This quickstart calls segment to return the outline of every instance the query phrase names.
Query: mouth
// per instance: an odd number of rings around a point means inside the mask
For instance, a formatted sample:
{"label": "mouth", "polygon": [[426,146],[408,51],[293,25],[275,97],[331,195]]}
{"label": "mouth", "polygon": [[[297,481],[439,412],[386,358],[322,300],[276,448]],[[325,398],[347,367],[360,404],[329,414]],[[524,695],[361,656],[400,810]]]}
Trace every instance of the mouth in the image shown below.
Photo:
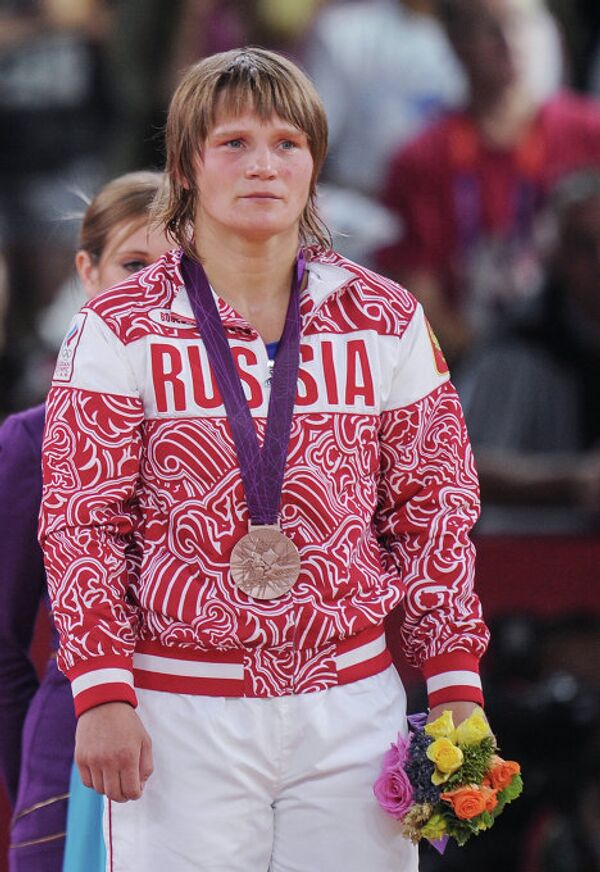
{"label": "mouth", "polygon": [[249,199],[272,200],[280,200],[281,198],[270,193],[262,192],[254,192],[248,194],[241,197],[243,199]]}

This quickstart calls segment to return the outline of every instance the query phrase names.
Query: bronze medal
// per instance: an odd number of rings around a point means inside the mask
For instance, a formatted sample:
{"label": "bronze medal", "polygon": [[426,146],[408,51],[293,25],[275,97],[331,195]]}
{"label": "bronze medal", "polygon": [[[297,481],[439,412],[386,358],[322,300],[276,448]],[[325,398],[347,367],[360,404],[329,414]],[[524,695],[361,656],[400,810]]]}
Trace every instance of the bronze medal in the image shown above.
{"label": "bronze medal", "polygon": [[300,555],[294,543],[274,525],[258,525],[250,527],[250,532],[241,538],[233,548],[230,563],[233,581],[242,591],[253,598],[266,600],[277,598],[290,590],[300,574]]}

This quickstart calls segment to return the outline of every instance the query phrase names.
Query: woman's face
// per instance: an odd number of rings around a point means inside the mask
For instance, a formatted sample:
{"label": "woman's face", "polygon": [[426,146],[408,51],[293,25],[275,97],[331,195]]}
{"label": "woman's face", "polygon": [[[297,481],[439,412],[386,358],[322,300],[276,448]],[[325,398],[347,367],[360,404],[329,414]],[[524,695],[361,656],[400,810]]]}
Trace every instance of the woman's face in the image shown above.
{"label": "woman's face", "polygon": [[150,228],[146,221],[134,221],[118,223],[109,234],[103,252],[97,261],[92,260],[88,252],[82,250],[77,253],[75,263],[87,297],[91,298],[96,294],[116,284],[160,258],[167,251],[173,247],[161,230]]}
{"label": "woman's face", "polygon": [[219,114],[204,144],[202,155],[198,157],[195,180],[198,199],[195,221],[196,239],[199,245],[213,233],[231,235],[258,242],[280,235],[298,235],[299,222],[309,197],[314,165],[306,133],[276,115],[265,121],[249,110],[235,117]]}
{"label": "woman's face", "polygon": [[519,12],[518,3],[511,0],[462,0],[463,15],[461,32],[456,36],[456,47],[474,85],[479,90],[489,91],[495,94],[504,90],[515,82],[517,74],[514,55],[514,46],[519,29],[523,27],[523,14]]}

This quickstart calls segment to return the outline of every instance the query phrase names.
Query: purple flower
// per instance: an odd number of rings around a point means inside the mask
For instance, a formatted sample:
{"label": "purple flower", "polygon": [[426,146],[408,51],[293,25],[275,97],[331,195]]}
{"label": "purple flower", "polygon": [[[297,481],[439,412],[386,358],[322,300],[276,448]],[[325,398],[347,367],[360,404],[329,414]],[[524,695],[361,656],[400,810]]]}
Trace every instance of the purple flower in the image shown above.
{"label": "purple flower", "polygon": [[400,820],[414,802],[414,792],[407,774],[404,769],[410,738],[405,738],[399,735],[397,743],[392,743],[389,751],[385,754],[380,775],[374,785],[373,790],[378,802],[384,810],[396,819]]}
{"label": "purple flower", "polygon": [[434,804],[439,801],[440,788],[432,783],[431,778],[435,768],[434,764],[427,758],[426,753],[428,746],[433,742],[433,738],[427,735],[423,730],[411,733],[411,742],[406,754],[405,769],[414,789],[415,801],[420,804],[425,803],[430,803]]}

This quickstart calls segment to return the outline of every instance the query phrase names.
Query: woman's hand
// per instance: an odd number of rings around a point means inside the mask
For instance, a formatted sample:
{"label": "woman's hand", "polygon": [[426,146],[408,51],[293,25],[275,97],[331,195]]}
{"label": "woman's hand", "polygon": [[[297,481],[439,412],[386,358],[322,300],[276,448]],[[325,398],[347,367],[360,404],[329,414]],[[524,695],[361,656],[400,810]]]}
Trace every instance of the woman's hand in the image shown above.
{"label": "woman's hand", "polygon": [[427,723],[430,723],[442,715],[445,710],[452,711],[454,725],[457,726],[471,715],[474,709],[480,708],[477,703],[464,701],[456,701],[458,702],[440,704],[432,708],[429,713],[427,719]]}
{"label": "woman's hand", "polygon": [[151,740],[135,710],[126,702],[112,702],[100,705],[85,712],[79,717],[76,733],[75,761],[84,784],[116,802],[140,799],[146,782],[153,770],[152,747]]}

